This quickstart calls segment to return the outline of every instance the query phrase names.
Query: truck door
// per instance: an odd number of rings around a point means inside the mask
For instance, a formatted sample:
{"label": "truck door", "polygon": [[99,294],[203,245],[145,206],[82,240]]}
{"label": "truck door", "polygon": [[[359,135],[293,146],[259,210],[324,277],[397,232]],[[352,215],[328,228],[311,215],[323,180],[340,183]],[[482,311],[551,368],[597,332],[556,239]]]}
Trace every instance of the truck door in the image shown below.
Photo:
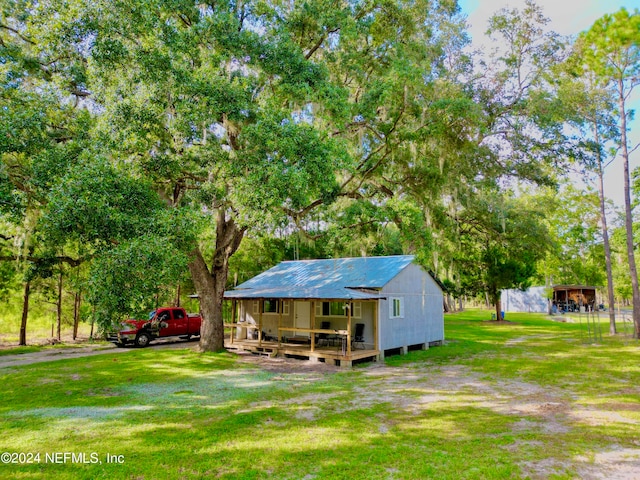
{"label": "truck door", "polygon": [[175,334],[173,332],[174,328],[174,322],[170,310],[164,310],[156,314],[157,316],[153,323],[154,323],[159,327],[158,336],[162,337],[171,336]]}
{"label": "truck door", "polygon": [[183,309],[172,309],[173,323],[173,332],[175,332],[170,335],[188,335],[188,319]]}

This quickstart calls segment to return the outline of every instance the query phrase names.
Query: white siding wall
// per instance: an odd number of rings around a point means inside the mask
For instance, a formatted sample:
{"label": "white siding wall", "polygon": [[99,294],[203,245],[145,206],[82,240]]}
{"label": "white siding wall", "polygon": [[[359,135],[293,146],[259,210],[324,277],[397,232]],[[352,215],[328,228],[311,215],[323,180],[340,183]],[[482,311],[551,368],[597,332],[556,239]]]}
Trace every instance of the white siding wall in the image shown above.
{"label": "white siding wall", "polygon": [[532,287],[525,291],[515,289],[505,290],[501,291],[501,307],[504,312],[510,312],[548,313],[548,301],[545,295],[546,287],[542,286]]}
{"label": "white siding wall", "polygon": [[[254,312],[254,300],[242,300],[240,303],[240,312],[238,320],[257,325],[259,322],[259,314]],[[263,313],[262,318],[262,330],[270,336],[277,337],[278,333],[278,324],[279,314],[273,313]],[[289,315],[283,315],[281,325],[290,327],[293,326],[293,301],[289,301]],[[236,339],[247,339],[247,329],[243,328],[238,328],[236,332]],[[284,335],[292,336],[293,332],[283,332]],[[255,331],[253,328],[251,331]]]}
{"label": "white siding wall", "polygon": [[[402,271],[383,288],[382,292],[388,299],[380,301],[380,350],[385,350],[444,340],[443,294],[438,285],[429,274],[416,264],[411,264]],[[390,318],[390,303],[393,298],[401,298],[404,305],[403,318]]]}

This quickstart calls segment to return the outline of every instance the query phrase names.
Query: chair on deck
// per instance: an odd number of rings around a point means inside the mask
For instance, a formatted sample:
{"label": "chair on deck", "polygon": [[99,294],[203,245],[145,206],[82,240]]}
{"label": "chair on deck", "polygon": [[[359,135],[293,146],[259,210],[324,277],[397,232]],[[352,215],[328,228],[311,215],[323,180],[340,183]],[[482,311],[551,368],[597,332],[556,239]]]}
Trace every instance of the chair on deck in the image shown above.
{"label": "chair on deck", "polygon": [[[325,333],[319,333],[317,334],[316,335],[316,345],[320,346],[321,342],[328,346],[329,342],[329,334]],[[328,321],[323,321],[320,328],[324,330],[330,329],[330,322]]]}
{"label": "chair on deck", "polygon": [[268,341],[277,342],[278,340],[279,339],[275,336],[269,334],[264,331],[262,331],[262,340],[264,341]]}
{"label": "chair on deck", "polygon": [[352,340],[352,344],[353,348],[357,348],[357,344],[360,344],[362,349],[364,349],[365,348],[364,343],[365,339],[364,338],[364,332],[365,324],[361,323],[356,323],[355,327],[356,327],[354,336],[353,336]]}

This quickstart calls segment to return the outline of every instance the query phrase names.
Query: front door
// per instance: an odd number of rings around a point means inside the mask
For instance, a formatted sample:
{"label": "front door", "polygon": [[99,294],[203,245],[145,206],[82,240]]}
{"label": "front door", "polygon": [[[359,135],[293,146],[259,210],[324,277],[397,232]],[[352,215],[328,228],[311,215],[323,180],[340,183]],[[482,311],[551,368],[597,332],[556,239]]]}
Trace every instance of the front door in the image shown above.
{"label": "front door", "polygon": [[[294,328],[303,328],[307,329],[310,328],[310,302],[302,302],[296,301],[294,304]],[[296,336],[305,336],[310,337],[310,332],[296,332]]]}

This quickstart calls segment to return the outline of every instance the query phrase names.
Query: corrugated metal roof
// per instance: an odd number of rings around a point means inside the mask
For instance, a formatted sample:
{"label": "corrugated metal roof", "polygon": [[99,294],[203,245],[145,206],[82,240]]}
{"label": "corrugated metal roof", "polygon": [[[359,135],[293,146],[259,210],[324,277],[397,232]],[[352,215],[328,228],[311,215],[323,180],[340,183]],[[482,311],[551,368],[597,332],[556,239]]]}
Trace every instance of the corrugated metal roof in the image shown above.
{"label": "corrugated metal roof", "polygon": [[553,289],[556,290],[577,290],[584,289],[595,290],[599,287],[594,286],[580,285],[553,285]]}
{"label": "corrugated metal roof", "polygon": [[276,298],[285,299],[299,299],[322,300],[365,300],[385,298],[384,296],[373,292],[368,292],[343,288],[341,289],[334,288],[312,289],[298,288],[300,289],[257,288],[259,289],[252,289],[234,290],[225,292],[225,298],[247,299],[245,298],[260,299]]}
{"label": "corrugated metal roof", "polygon": [[412,262],[415,257],[407,255],[403,256],[369,257],[292,261],[283,262],[272,268],[237,286],[234,290],[225,292],[225,298],[298,298],[321,299],[365,299],[382,298],[377,293],[362,291],[368,289],[380,289]]}

